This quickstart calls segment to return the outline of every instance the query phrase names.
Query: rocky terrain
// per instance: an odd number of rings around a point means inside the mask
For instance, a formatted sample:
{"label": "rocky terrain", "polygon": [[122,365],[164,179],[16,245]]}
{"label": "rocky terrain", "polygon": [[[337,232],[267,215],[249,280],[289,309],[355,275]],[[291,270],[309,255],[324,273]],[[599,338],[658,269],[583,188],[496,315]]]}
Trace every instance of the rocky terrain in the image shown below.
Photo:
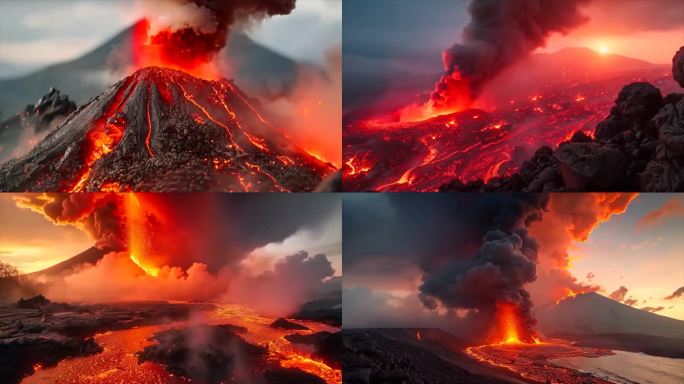
{"label": "rocky terrain", "polygon": [[309,328],[303,325],[293,322],[289,321],[283,318],[279,318],[273,322],[270,326],[273,328],[291,330],[309,330]]}
{"label": "rocky terrain", "polygon": [[268,123],[258,111],[258,102],[245,94],[230,80],[208,81],[171,69],[152,67],[142,69],[120,81],[81,107],[26,155],[12,160],[0,166],[0,191],[154,191],[158,192],[205,191],[314,191],[328,175],[335,172],[335,167],[319,160],[294,144],[281,129]]}
{"label": "rocky terrain", "polygon": [[437,384],[466,384],[523,383],[527,382],[513,373],[478,363],[461,352],[466,348],[463,342],[444,332],[434,329],[344,329],[343,334],[344,355],[343,362],[343,383],[348,384],[422,384],[426,383]]}
{"label": "rocky terrain", "polygon": [[0,123],[0,162],[8,160],[29,151],[30,145],[34,145],[48,133],[56,127],[77,109],[76,104],[65,95],[61,95],[58,89],[50,88],[47,94],[43,96],[34,104],[29,104],[18,114]]}
{"label": "rocky terrain", "polygon": [[52,302],[40,295],[30,299],[23,299],[13,304],[0,305],[0,377],[10,383],[18,382],[38,368],[55,365],[62,359],[72,356],[81,356],[100,352],[101,348],[91,337],[97,333],[177,320],[186,319],[195,311],[209,310],[212,306],[188,304],[171,304],[164,302],[145,302],[87,305],[72,305]]}
{"label": "rocky terrain", "polygon": [[[636,82],[625,86],[619,94],[607,119],[597,124],[593,138],[579,131],[569,140],[562,143],[555,150],[547,146],[539,148],[532,158],[522,164],[519,171],[510,176],[491,178],[488,183],[478,180],[465,183],[459,180],[454,180],[441,186],[440,191],[484,192],[509,191],[538,192],[565,191],[645,191],[649,192],[684,191],[684,93],[672,93],[663,97],[659,89],[648,83]],[[684,46],[674,56],[672,72],[675,80],[684,88]]]}

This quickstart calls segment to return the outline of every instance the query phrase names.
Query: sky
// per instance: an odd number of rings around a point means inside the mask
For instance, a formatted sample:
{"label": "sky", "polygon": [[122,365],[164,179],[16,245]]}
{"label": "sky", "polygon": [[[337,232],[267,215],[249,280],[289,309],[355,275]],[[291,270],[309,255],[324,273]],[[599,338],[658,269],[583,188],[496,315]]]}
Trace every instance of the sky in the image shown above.
{"label": "sky", "polygon": [[[269,243],[253,250],[242,260],[241,264],[245,271],[254,276],[271,269],[277,261],[303,250],[312,255],[323,253],[331,263],[337,277],[342,273],[341,248],[341,202],[338,196],[321,194],[311,195],[304,194],[294,195],[245,195],[218,194],[214,195],[225,208],[211,217],[217,217],[226,223],[199,223],[213,229],[217,226],[220,234],[221,225],[226,225],[226,236],[230,233],[234,233],[230,228],[236,214],[260,218],[265,212],[231,212],[238,203],[242,209],[258,203],[257,199],[265,199],[264,204],[269,204],[269,214],[284,214],[292,209],[297,209],[300,215],[310,216],[300,229],[294,231],[282,241]],[[69,258],[93,246],[95,242],[86,232],[71,225],[58,225],[48,220],[41,214],[28,209],[18,207],[14,199],[21,194],[0,194],[0,259],[15,266],[24,274],[44,269]],[[272,228],[278,227],[278,218],[274,216],[270,221],[258,225],[246,223],[242,226],[266,233]],[[212,255],[200,261],[206,262],[211,259],[217,259],[216,255]],[[249,237],[258,238],[263,235],[249,233]],[[289,222],[288,218],[281,218],[282,222]],[[196,208],[194,212],[204,212]],[[245,199],[253,201],[242,201],[237,199]]]}
{"label": "sky", "polygon": [[[482,212],[491,217],[506,217],[505,212],[517,206],[515,195],[494,194],[490,196],[446,195],[429,195],[430,200],[417,194],[402,194],[398,197],[381,194],[346,194],[343,203],[344,288],[346,297],[370,305],[367,311],[393,304],[399,298],[412,298],[401,305],[414,307],[411,313],[429,318],[418,300],[419,286],[423,281],[423,270],[438,270],[445,259],[470,260],[481,244],[483,238],[473,228],[480,227]],[[601,286],[600,294],[608,296],[623,286],[628,290],[624,298],[637,300],[633,307],[665,307],[658,314],[684,320],[684,296],[673,300],[664,300],[684,284],[684,197],[680,194],[641,194],[632,201],[624,213],[611,216],[609,220],[598,225],[585,242],[578,242],[569,250],[571,274],[581,282]],[[539,263],[550,262],[540,257]],[[534,305],[544,305],[539,300]]]}
{"label": "sky", "polygon": [[[52,64],[76,58],[95,48],[142,17],[139,9],[135,7],[136,1],[159,1],[152,0],[1,0],[0,5],[0,78],[10,77]],[[294,11],[286,16],[277,16],[248,27],[248,34],[257,41],[278,52],[298,60],[322,64],[325,60],[325,51],[329,46],[338,46],[341,39],[342,0],[299,0]]]}

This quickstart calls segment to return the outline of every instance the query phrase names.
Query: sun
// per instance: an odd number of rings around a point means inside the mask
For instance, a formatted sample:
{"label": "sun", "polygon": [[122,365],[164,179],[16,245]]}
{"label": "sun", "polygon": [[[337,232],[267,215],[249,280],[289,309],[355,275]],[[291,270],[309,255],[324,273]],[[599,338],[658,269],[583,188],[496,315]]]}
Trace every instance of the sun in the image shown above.
{"label": "sun", "polygon": [[604,55],[609,53],[609,50],[607,46],[599,46],[597,50],[598,50],[599,53]]}

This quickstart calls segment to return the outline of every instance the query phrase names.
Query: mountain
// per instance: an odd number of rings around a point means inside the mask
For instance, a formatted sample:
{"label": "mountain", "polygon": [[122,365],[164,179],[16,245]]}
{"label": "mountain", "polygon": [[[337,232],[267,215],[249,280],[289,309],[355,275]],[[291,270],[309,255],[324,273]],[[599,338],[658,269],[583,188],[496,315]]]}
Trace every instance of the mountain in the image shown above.
{"label": "mountain", "polygon": [[[87,54],[68,62],[57,64],[17,78],[0,80],[0,112],[6,117],[18,112],[29,103],[39,98],[50,87],[55,87],[68,95],[80,105],[97,95],[120,79],[111,72],[115,61],[130,62],[130,44],[136,24],[121,32]],[[295,83],[298,71],[303,65],[256,43],[242,32],[236,31],[230,35],[226,48],[221,53],[231,61],[231,75],[240,86],[251,94],[272,94],[287,93]]]}
{"label": "mountain", "polygon": [[655,314],[629,306],[592,292],[566,299],[557,304],[540,309],[536,314],[541,329],[546,333],[565,333],[586,334],[590,335],[612,333],[626,333],[668,337],[675,337],[684,339],[684,321]]}
{"label": "mountain", "polygon": [[566,299],[557,304],[542,308],[536,312],[539,327],[545,336],[562,338],[575,341],[582,345],[605,348],[633,351],[638,351],[661,356],[684,357],[684,321],[671,318],[644,311],[612,300],[596,293],[587,293]]}
{"label": "mountain", "polygon": [[166,192],[213,191],[313,191],[335,168],[324,163],[293,144],[283,131],[267,122],[258,110],[258,104],[229,80],[210,81],[197,78],[183,72],[165,68],[149,67],[140,70],[112,86],[70,115],[67,120],[24,156],[0,165],[0,191],[143,191]]}
{"label": "mountain", "polygon": [[50,278],[63,277],[73,272],[77,268],[84,264],[88,264],[95,265],[107,252],[94,247],[88,249],[66,260],[45,269],[25,275],[30,278],[36,278],[40,276]]}

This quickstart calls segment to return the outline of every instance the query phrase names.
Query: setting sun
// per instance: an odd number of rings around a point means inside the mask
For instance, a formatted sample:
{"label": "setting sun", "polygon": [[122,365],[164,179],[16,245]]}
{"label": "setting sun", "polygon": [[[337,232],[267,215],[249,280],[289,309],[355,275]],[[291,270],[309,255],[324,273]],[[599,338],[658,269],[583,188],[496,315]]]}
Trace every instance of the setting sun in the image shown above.
{"label": "setting sun", "polygon": [[609,50],[607,46],[600,46],[599,48],[598,46],[598,51],[600,54],[604,54],[604,55],[609,53]]}

